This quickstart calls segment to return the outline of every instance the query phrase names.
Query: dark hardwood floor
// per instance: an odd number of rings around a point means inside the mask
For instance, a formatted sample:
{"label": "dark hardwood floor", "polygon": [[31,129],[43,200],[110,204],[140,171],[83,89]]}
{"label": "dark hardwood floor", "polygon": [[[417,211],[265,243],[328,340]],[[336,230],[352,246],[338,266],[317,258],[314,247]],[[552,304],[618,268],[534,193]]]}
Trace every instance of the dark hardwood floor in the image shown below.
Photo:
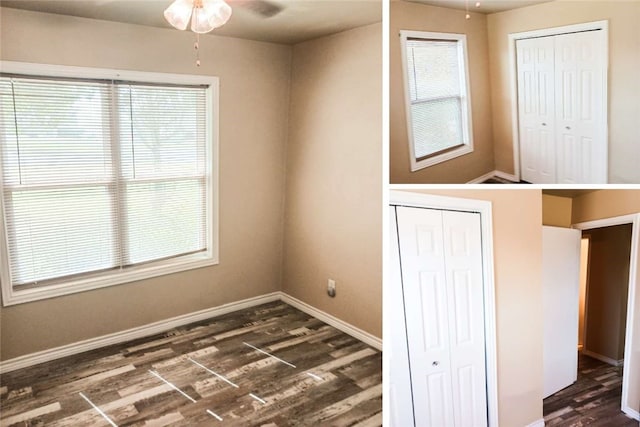
{"label": "dark hardwood floor", "polygon": [[638,427],[639,422],[625,416],[621,409],[622,367],[615,367],[579,353],[578,360],[578,379],[576,383],[544,399],[544,418],[546,426],[579,427],[585,426],[600,427],[612,427],[616,426],[629,427]]}
{"label": "dark hardwood floor", "polygon": [[166,333],[73,356],[5,374],[0,377],[0,426],[179,426],[212,425],[280,427],[285,426],[382,426],[382,356],[380,352],[324,323],[281,302],[274,302],[172,330]]}
{"label": "dark hardwood floor", "polygon": [[482,184],[514,184],[516,183],[511,181],[495,176],[494,176],[482,182]]}
{"label": "dark hardwood floor", "polygon": [[482,182],[482,184],[529,184],[529,183],[525,181],[521,181],[517,182],[506,179],[496,176],[494,176]]}

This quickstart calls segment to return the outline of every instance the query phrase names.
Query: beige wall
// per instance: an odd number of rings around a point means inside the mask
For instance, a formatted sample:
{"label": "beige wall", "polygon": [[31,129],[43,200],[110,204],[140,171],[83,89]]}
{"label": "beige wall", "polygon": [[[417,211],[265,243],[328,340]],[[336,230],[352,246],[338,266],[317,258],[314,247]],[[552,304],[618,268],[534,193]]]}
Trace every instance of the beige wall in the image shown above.
{"label": "beige wall", "polygon": [[614,360],[621,360],[624,356],[625,325],[626,321],[629,272],[629,256],[631,249],[631,224],[614,226],[584,231],[582,235],[589,238],[588,299],[586,309],[586,333],[584,350],[604,356]]}
{"label": "beige wall", "polygon": [[640,191],[636,190],[608,190],[589,193],[573,199],[572,210],[572,223],[575,224],[594,220],[626,215],[640,212]]}
{"label": "beige wall", "polygon": [[[391,183],[464,183],[494,170],[494,156],[489,79],[489,56],[487,38],[487,15],[472,13],[471,20],[465,20],[463,11],[393,0],[390,5],[390,45],[389,49],[390,73],[389,79],[390,141],[389,155]],[[401,52],[399,34],[399,30],[413,30],[467,34],[474,146],[474,152],[415,172],[411,172],[405,109],[404,84],[402,72]]]}
{"label": "beige wall", "polygon": [[[382,24],[375,24],[294,46],[293,55],[289,139],[287,154],[287,176],[283,291],[381,338],[382,284],[381,239],[381,166],[382,162],[381,97],[382,73]],[[327,296],[326,290],[328,278],[336,280],[337,295],[334,299]]]}
{"label": "beige wall", "polygon": [[542,288],[541,284],[542,268],[542,200],[540,190],[424,190],[425,193],[492,201],[493,218],[494,266],[495,271],[498,361],[499,424],[504,427],[519,427],[526,426],[542,418],[543,372],[543,335],[542,322],[535,322],[530,319],[542,319]]}
{"label": "beige wall", "polygon": [[[589,193],[574,199],[572,211],[573,223],[577,223],[625,215],[635,213],[640,213],[640,190],[604,190]],[[633,410],[640,411],[640,327],[635,327],[633,331],[633,345],[630,350],[631,354],[630,360],[625,360],[625,369],[630,375],[629,401]],[[636,286],[635,300],[627,308],[634,313],[631,321],[633,325],[640,325],[640,269],[635,276]],[[640,266],[640,252],[637,261]]]}
{"label": "beige wall", "polygon": [[572,223],[571,220],[572,198],[561,197],[544,194],[542,195],[543,213],[543,225],[570,228]]}
{"label": "beige wall", "polygon": [[2,8],[1,13],[0,53],[3,60],[161,72],[215,75],[220,77],[220,265],[108,288],[2,308],[1,360],[122,330],[179,315],[279,290],[281,281],[284,166],[291,50],[288,46],[203,35],[200,42],[202,67],[194,67],[193,33],[15,10]]}
{"label": "beige wall", "polygon": [[496,169],[509,173],[514,173],[511,109],[513,101],[510,90],[510,70],[507,37],[511,33],[603,20],[609,20],[609,181],[615,183],[640,183],[640,152],[637,148],[639,134],[637,126],[640,121],[640,81],[637,77],[640,61],[640,2],[619,0],[599,1],[583,1],[561,0],[489,15],[488,20],[489,50],[491,70],[492,113]]}

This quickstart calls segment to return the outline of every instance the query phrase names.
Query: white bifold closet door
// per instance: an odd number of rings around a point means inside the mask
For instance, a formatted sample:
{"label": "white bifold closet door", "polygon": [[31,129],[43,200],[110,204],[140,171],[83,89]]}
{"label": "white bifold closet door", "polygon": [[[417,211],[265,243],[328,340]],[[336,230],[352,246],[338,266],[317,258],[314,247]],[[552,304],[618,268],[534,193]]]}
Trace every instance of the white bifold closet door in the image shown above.
{"label": "white bifold closet door", "polygon": [[607,60],[603,54],[604,33],[598,30],[518,40],[516,44],[517,48],[518,103],[520,138],[520,161],[523,180],[536,184],[559,183],[606,183],[607,151],[605,135],[606,121],[604,102],[606,83],[603,78]]}
{"label": "white bifold closet door", "polygon": [[450,427],[487,426],[487,416],[483,286],[480,217],[478,213],[458,212],[397,206],[396,212],[405,315],[413,406],[416,426]]}

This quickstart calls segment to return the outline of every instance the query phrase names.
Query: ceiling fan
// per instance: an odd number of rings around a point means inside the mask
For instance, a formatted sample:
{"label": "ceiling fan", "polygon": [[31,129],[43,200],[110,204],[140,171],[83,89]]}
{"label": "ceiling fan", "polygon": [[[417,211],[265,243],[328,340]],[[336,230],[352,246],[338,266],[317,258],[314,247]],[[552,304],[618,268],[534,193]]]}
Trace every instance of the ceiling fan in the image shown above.
{"label": "ceiling fan", "polygon": [[[196,33],[196,40],[194,44],[194,48],[196,52],[196,66],[200,67],[199,46],[199,35],[206,33],[225,24],[230,18],[232,14],[232,8],[223,0],[174,0],[171,4],[164,12],[164,17],[172,26],[180,30],[185,30],[191,20],[191,30]],[[279,5],[266,0],[237,0],[233,1],[234,6],[243,7],[262,17],[267,18],[274,16],[281,12],[283,8]]]}
{"label": "ceiling fan", "polygon": [[[174,0],[172,4],[164,11],[164,17],[172,26],[180,30],[185,30],[191,20],[191,31],[201,34],[207,33],[223,25],[228,21],[232,14],[232,7],[223,0]],[[268,18],[276,15],[282,11],[283,7],[275,3],[265,0],[236,0],[231,3],[235,6],[244,8],[264,18]]]}

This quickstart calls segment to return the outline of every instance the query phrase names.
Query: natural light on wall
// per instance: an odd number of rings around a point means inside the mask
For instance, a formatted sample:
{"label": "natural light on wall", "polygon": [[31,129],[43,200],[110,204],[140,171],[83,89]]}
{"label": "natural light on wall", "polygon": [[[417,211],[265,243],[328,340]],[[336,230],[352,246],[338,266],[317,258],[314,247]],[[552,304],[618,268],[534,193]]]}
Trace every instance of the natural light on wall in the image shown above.
{"label": "natural light on wall", "polygon": [[210,252],[210,176],[207,105],[207,87],[203,85],[182,85],[96,79],[44,78],[7,74],[0,76],[0,147],[2,175],[2,203],[7,254],[3,246],[3,264],[9,267],[12,291],[67,284],[84,279],[92,280],[137,268],[153,266],[192,255]]}
{"label": "natural light on wall", "polygon": [[469,98],[470,100],[466,55],[466,39],[464,35],[429,33],[410,31],[401,31],[405,85],[406,110],[408,125],[412,170],[417,170],[473,151]]}

